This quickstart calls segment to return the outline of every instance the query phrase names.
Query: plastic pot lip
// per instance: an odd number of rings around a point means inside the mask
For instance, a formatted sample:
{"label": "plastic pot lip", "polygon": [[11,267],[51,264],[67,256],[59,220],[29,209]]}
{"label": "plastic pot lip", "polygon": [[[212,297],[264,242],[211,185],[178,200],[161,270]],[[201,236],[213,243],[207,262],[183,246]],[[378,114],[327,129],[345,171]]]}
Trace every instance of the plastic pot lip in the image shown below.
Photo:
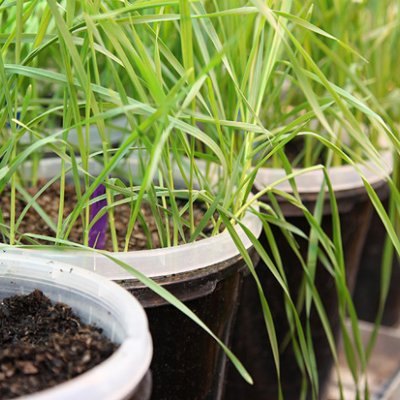
{"label": "plastic pot lip", "polygon": [[[240,255],[239,251],[229,233],[225,231],[217,235],[194,242],[171,247],[147,250],[108,253],[112,256],[126,263],[148,277],[159,278],[194,271],[224,262]],[[86,270],[95,272],[109,279],[117,281],[134,279],[133,275],[102,254],[84,250],[65,249],[61,250],[51,249],[42,250],[8,246],[4,248],[10,253],[24,254],[31,257],[39,257],[76,265]],[[262,222],[254,213],[247,211],[241,222],[258,238],[262,229]],[[235,229],[244,246],[248,251],[252,246],[252,242],[240,226],[236,224]]]}
{"label": "plastic pot lip", "polygon": [[[359,163],[357,165],[358,171],[353,165],[347,165],[328,168],[328,173],[331,180],[332,187],[335,192],[344,192],[365,187],[359,173],[361,172],[369,183],[374,187],[386,180],[393,170],[393,160],[391,151],[385,151],[381,153],[382,157],[382,166],[378,166],[375,162],[367,161],[363,164]],[[320,192],[324,177],[322,169],[318,170],[306,171],[295,177],[295,181],[300,194],[314,194]],[[260,168],[256,176],[254,187],[259,191],[279,180],[286,176],[284,169],[278,168]],[[274,188],[288,193],[294,193],[288,180],[286,180],[274,186]],[[302,172],[301,168],[295,168],[292,172]]]}
{"label": "plastic pot lip", "polygon": [[[117,284],[89,271],[79,268],[74,265],[65,263],[10,253],[3,249],[0,253],[0,279],[5,280],[27,282],[33,282],[30,286],[36,286],[43,289],[45,293],[54,301],[63,301],[63,295],[70,298],[77,295],[88,296],[96,301],[96,306],[103,308],[109,314],[114,314],[114,319],[123,329],[120,340],[120,346],[110,357],[90,370],[68,381],[51,388],[29,395],[20,398],[36,400],[67,400],[84,398],[88,400],[112,400],[123,399],[134,392],[146,374],[150,366],[153,349],[146,315],[140,303],[129,293]],[[25,293],[20,284],[19,290],[17,284],[15,294]],[[46,293],[49,288],[55,288],[54,292]],[[72,307],[78,312],[81,307]],[[86,303],[81,308],[88,307]]]}
{"label": "plastic pot lip", "polygon": [[[194,242],[166,248],[124,252],[110,252],[110,255],[126,263],[148,277],[155,278],[162,278],[167,276],[190,272],[226,261],[236,257],[240,254],[228,232],[223,232],[214,236]],[[37,256],[73,264],[90,271],[95,272],[109,279],[118,281],[134,279],[133,275],[103,255],[89,251],[69,249],[57,250],[37,250],[26,248],[8,247],[8,251],[26,254],[30,256]],[[257,238],[261,235],[262,223],[255,213],[248,210],[241,221]],[[42,159],[39,168],[39,175],[50,179],[60,165],[60,159]],[[247,250],[252,247],[252,243],[241,227],[237,224],[235,229],[244,246]],[[136,157],[130,157],[127,165],[134,170],[138,167]],[[173,172],[178,185],[182,180],[179,169],[175,168]],[[257,213],[260,209],[256,203],[253,208]],[[214,171],[218,170],[219,166],[213,165]],[[200,167],[204,168],[203,164],[199,163]],[[26,166],[29,170],[29,162]],[[254,195],[250,194],[249,199]]]}

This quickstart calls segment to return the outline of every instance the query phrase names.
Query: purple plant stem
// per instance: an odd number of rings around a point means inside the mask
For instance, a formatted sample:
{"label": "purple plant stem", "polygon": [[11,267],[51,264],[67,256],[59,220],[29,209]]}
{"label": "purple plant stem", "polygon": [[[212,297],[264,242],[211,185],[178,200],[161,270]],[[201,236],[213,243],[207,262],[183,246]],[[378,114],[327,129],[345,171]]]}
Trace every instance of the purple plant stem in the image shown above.
{"label": "purple plant stem", "polygon": [[[106,232],[108,224],[108,214],[106,213],[98,219],[93,225],[89,231],[88,240],[89,247],[99,249],[104,249],[106,242]],[[94,202],[90,207],[90,214],[89,218],[91,222],[102,209],[107,206],[107,199],[102,199]],[[100,184],[95,190],[91,196],[91,200],[105,194],[106,192],[104,185]]]}

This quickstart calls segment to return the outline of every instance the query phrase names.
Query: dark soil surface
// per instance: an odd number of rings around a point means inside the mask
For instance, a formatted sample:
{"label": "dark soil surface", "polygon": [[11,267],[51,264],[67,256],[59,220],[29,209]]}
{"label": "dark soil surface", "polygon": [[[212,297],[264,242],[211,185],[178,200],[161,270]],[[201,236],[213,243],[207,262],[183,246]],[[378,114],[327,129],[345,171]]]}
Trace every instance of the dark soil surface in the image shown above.
{"label": "dark soil surface", "polygon": [[84,324],[72,311],[70,307],[61,303],[52,304],[50,300],[38,289],[30,294],[25,296],[14,296],[3,300],[0,304],[0,399],[5,400],[32,393],[51,387],[68,380],[92,368],[107,358],[118,348],[101,334],[101,329]]}
{"label": "dark soil surface", "polygon": [[[17,239],[21,238],[21,243],[26,244],[30,244],[32,242],[20,237],[24,234],[31,233],[54,237],[54,232],[39,215],[32,206],[30,207],[17,229]],[[39,196],[36,202],[56,224],[58,216],[60,191],[59,184],[56,183],[49,187],[43,194]],[[114,213],[115,223],[119,247],[119,251],[123,250],[125,243],[125,237],[131,214],[131,207],[128,203],[114,207]],[[150,208],[147,204],[143,204],[141,210],[143,216],[151,235],[153,248],[157,248],[162,247],[157,228],[155,218]],[[144,229],[138,219],[135,224],[134,229],[129,242],[129,250],[141,250],[149,248]],[[74,185],[66,185],[65,193],[64,218],[71,214],[77,202],[77,197]],[[10,193],[7,188],[1,195],[0,207],[2,211],[5,225],[8,225],[10,218]],[[81,218],[78,218],[69,236],[68,240],[78,243],[83,243],[83,228]],[[194,203],[194,218],[196,227],[206,211],[205,205]],[[17,193],[16,212],[17,219],[26,206],[26,201]],[[113,251],[110,232],[108,230],[105,250]],[[209,236],[213,228],[211,223],[203,229],[203,236]],[[38,188],[31,188],[27,190],[32,197],[40,189],[41,185],[39,183]],[[186,242],[190,237],[190,231],[187,226],[183,226]],[[39,242],[43,244],[53,244],[52,242],[46,241]],[[181,244],[185,242],[181,237],[179,243]],[[173,222],[171,218],[169,223],[172,228]],[[164,217],[164,212],[160,214]],[[173,231],[171,228],[171,237]],[[177,206],[183,206],[183,204]]]}

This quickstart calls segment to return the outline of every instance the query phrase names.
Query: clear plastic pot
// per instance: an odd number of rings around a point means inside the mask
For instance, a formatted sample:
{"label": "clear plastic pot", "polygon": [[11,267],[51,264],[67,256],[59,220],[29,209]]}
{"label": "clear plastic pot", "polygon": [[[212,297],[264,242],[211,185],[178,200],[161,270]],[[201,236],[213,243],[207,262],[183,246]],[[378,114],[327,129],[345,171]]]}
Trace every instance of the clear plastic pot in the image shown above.
{"label": "clear plastic pot", "polygon": [[68,400],[75,399],[96,400],[149,399],[151,388],[148,372],[152,356],[152,342],[145,312],[137,300],[116,284],[95,274],[62,262],[11,254],[6,250],[0,250],[0,298],[29,293],[38,288],[54,302],[65,302],[86,322],[101,327],[105,335],[121,346],[106,360],[90,370],[71,380],[51,388],[23,397],[28,400]]}

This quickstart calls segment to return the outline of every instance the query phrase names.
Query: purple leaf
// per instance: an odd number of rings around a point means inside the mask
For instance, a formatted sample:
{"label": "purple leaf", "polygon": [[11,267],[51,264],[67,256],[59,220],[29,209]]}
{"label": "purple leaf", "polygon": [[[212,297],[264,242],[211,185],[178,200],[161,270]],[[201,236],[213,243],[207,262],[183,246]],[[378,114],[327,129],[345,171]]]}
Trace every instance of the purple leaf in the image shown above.
{"label": "purple leaf", "polygon": [[[89,247],[100,249],[104,249],[106,241],[106,233],[108,222],[108,214],[106,213],[102,216],[94,223],[89,232],[89,236],[88,241]],[[107,199],[102,199],[94,202],[90,207],[90,218],[90,223],[102,209],[107,206]],[[106,192],[104,185],[100,184],[95,190],[92,195],[90,199],[94,199],[105,194]]]}

